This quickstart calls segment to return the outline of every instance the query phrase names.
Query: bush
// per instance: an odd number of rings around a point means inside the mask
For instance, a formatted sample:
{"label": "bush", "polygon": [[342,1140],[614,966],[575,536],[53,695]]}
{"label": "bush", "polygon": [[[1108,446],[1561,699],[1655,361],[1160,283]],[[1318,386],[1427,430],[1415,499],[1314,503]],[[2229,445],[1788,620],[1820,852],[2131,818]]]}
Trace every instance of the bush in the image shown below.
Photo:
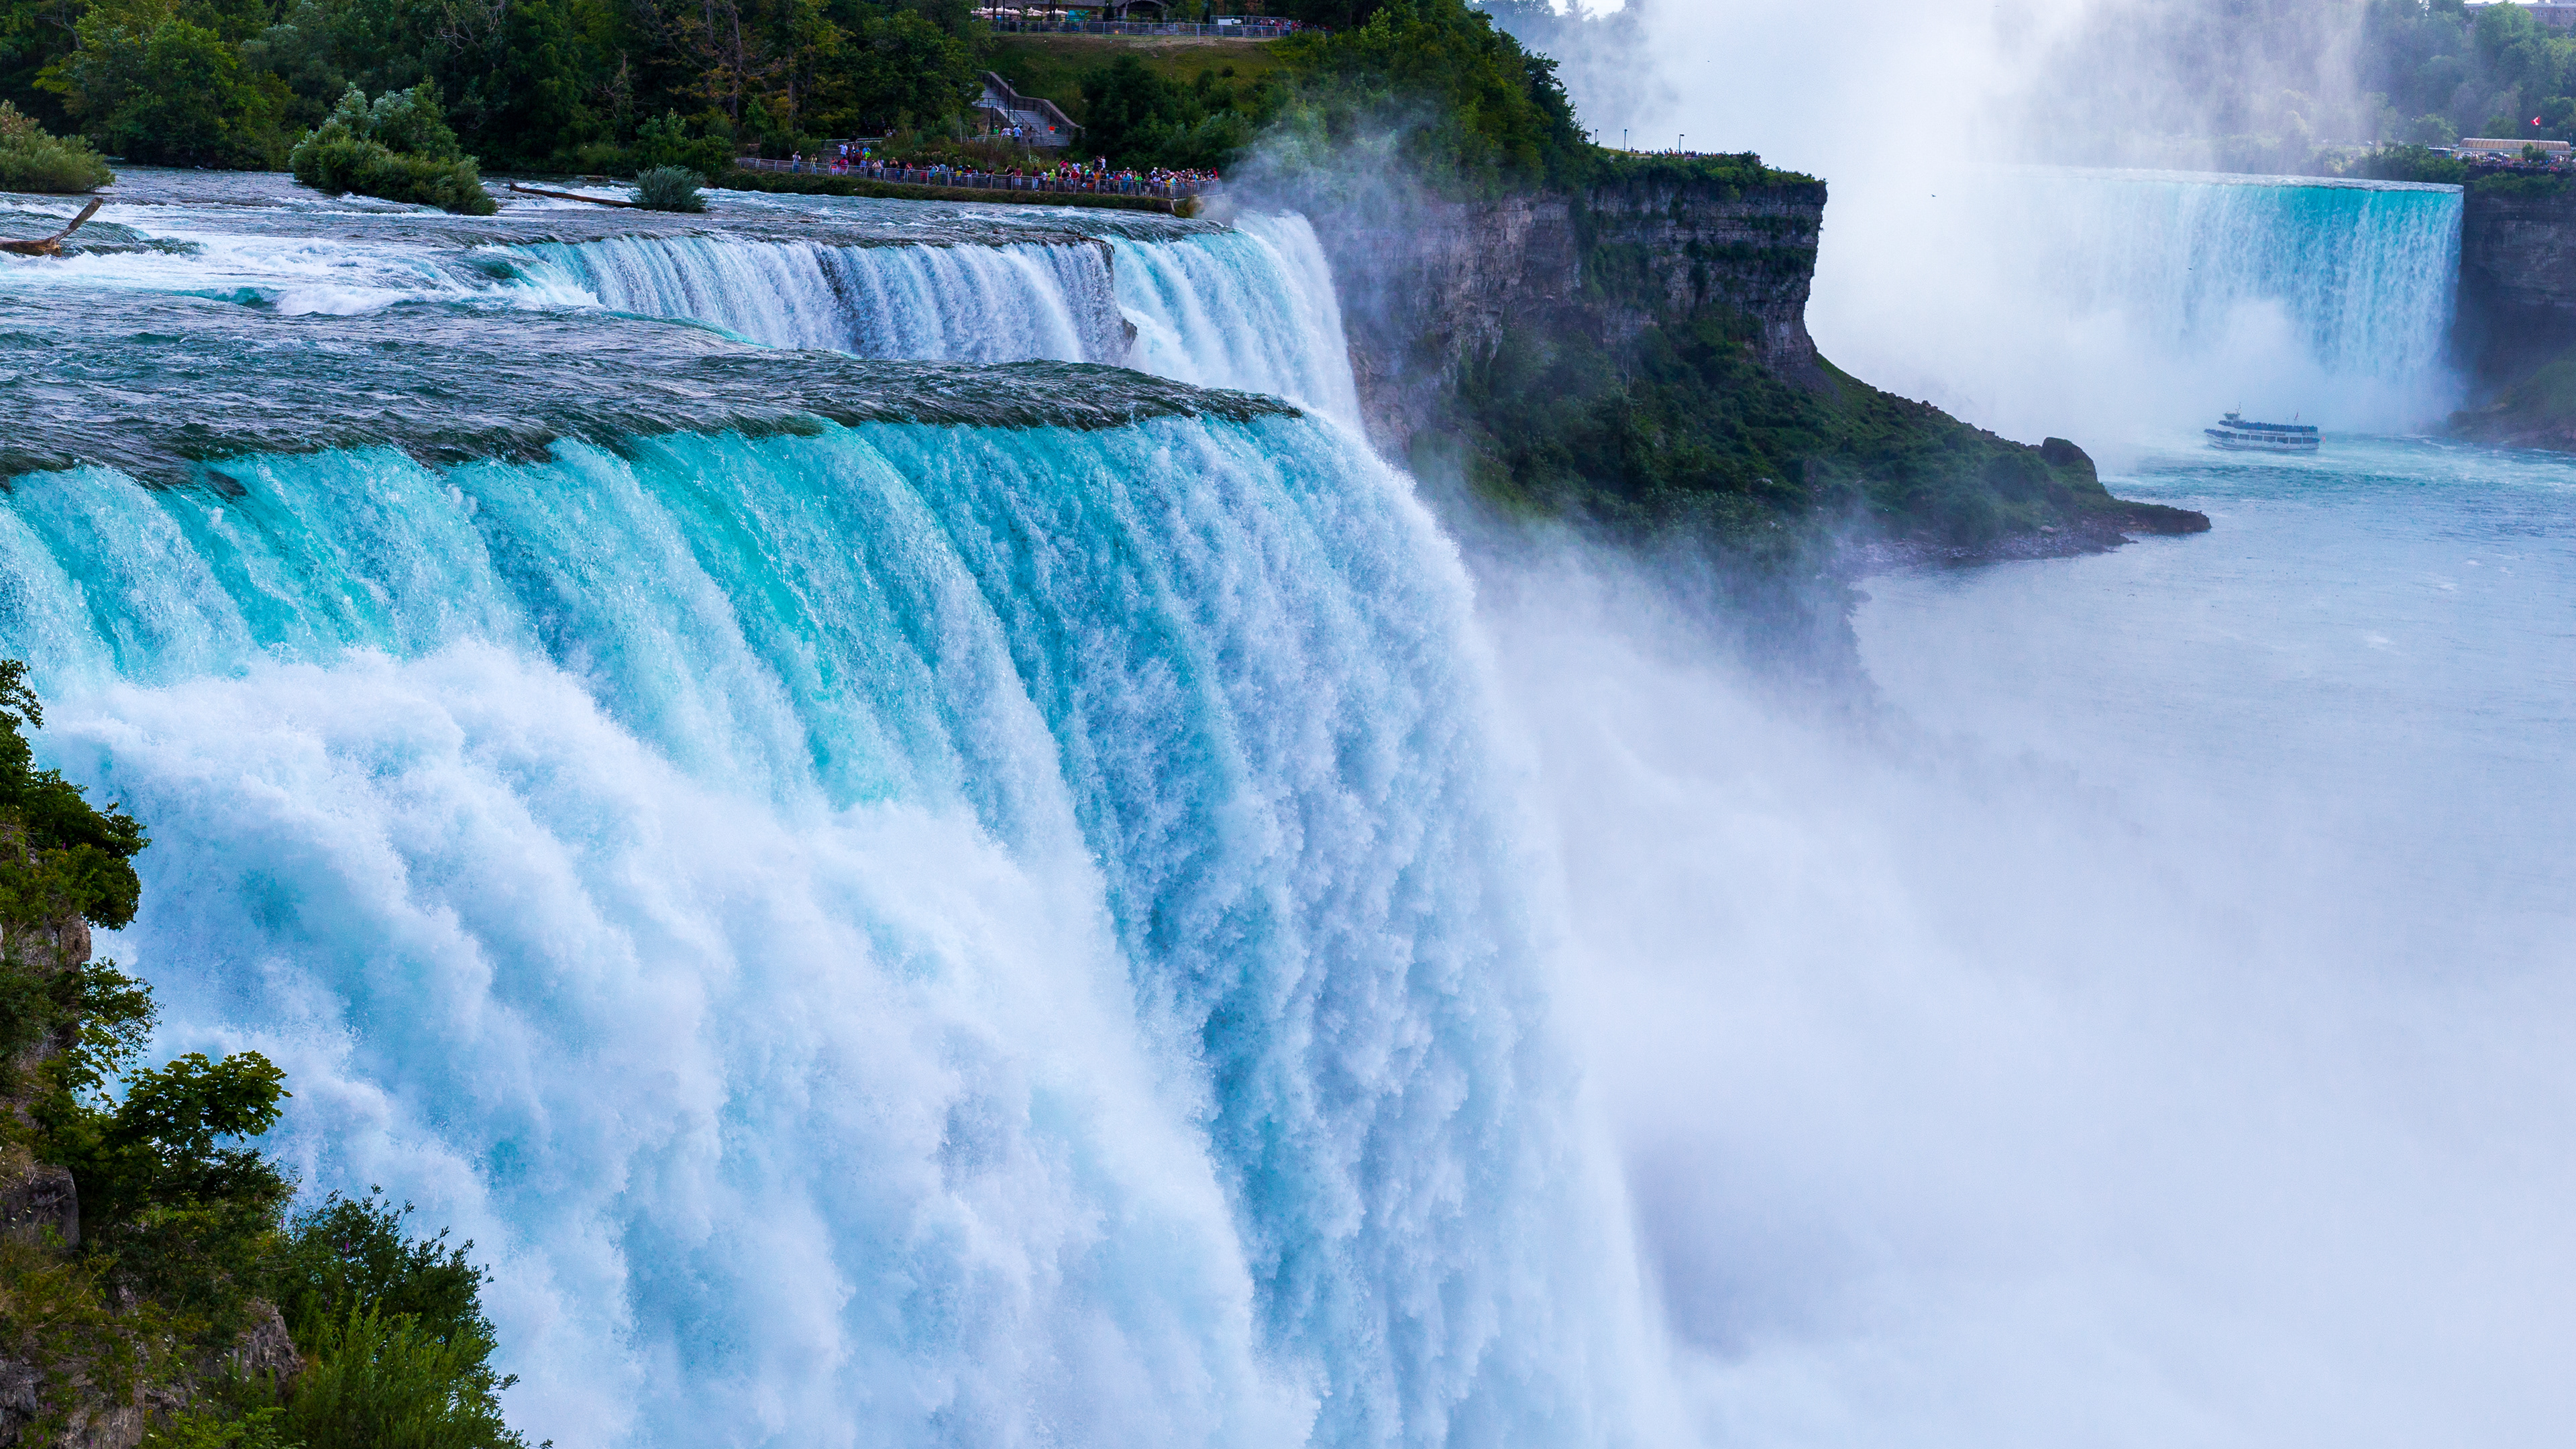
{"label": "bush", "polygon": [[634,201],[639,208],[671,212],[697,213],[705,211],[705,202],[699,191],[697,174],[687,169],[675,166],[664,166],[643,171],[636,178]]}
{"label": "bush", "polygon": [[197,1410],[178,1412],[144,1435],[139,1449],[300,1449],[280,1437],[283,1409],[271,1405],[229,1419],[217,1410]]}
{"label": "bush", "polygon": [[89,191],[112,182],[113,174],[89,143],[79,138],[54,138],[7,101],[0,100],[0,191],[70,194]]}
{"label": "bush", "polygon": [[498,208],[481,184],[475,159],[463,155],[427,84],[406,91],[385,93],[371,107],[357,86],[350,86],[328,119],[298,142],[290,156],[290,167],[299,182],[334,196],[353,192],[392,201],[433,205],[458,214],[490,215]]}
{"label": "bush", "polygon": [[639,126],[630,156],[636,173],[666,167],[683,167],[712,183],[734,169],[735,145],[729,137],[712,134],[690,137],[689,124],[673,110],[658,119],[648,119]]}
{"label": "bush", "polygon": [[484,1362],[491,1345],[471,1334],[443,1342],[412,1317],[353,1311],[344,1322],[327,1326],[317,1342],[314,1363],[296,1381],[283,1422],[286,1438],[310,1449],[524,1449],[524,1441],[506,1426],[496,1396],[514,1380],[496,1377]]}

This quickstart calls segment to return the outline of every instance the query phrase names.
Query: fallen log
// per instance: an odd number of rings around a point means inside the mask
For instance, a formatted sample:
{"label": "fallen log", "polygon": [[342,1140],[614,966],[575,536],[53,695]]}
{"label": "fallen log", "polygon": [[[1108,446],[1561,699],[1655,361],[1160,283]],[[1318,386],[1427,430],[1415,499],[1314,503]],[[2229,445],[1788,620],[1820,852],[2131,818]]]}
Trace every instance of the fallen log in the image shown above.
{"label": "fallen log", "polygon": [[512,181],[507,188],[513,192],[550,198],[576,201],[621,208],[633,207],[637,204],[633,201],[602,198],[567,192],[530,187]]}
{"label": "fallen log", "polygon": [[0,252],[31,257],[60,256],[62,242],[83,225],[99,210],[102,203],[100,198],[92,197],[84,208],[70,224],[51,236],[37,240],[13,241],[0,241]]}

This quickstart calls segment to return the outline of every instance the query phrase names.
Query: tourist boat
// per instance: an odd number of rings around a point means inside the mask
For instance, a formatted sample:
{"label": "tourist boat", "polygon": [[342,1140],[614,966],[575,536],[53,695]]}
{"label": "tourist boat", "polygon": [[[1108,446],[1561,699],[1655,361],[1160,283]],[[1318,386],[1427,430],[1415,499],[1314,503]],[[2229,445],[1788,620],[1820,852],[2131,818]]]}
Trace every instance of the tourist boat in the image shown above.
{"label": "tourist boat", "polygon": [[2229,411],[2218,426],[2204,429],[2213,446],[2220,448],[2280,452],[2313,452],[2319,448],[2319,430],[2312,425],[2253,422],[2243,420],[2238,412]]}

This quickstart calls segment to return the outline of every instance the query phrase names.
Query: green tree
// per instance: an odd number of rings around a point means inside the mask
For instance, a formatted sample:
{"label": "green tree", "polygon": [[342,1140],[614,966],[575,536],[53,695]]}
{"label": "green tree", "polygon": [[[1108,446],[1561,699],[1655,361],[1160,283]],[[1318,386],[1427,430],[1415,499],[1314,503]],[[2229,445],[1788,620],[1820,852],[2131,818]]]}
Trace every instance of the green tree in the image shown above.
{"label": "green tree", "polygon": [[447,124],[432,86],[426,82],[407,91],[385,93],[371,105],[353,84],[324,123],[299,140],[288,158],[299,182],[334,195],[354,192],[391,200],[433,205],[461,214],[490,215],[497,207],[480,182],[476,159],[462,154],[457,137]]}
{"label": "green tree", "polygon": [[1291,120],[1313,145],[1337,155],[1375,135],[1399,136],[1402,155],[1435,184],[1452,191],[1482,192],[1536,184],[1571,184],[1586,174],[1593,158],[1551,60],[1531,54],[1462,0],[1385,0],[1360,27],[1328,36],[1298,36],[1279,43],[1302,77]]}
{"label": "green tree", "polygon": [[260,168],[275,166],[285,150],[278,120],[289,95],[275,78],[244,73],[238,46],[219,31],[182,16],[169,0],[123,0],[94,4],[77,25],[78,47],[54,66],[39,83],[63,96],[66,109],[103,150],[142,162]]}

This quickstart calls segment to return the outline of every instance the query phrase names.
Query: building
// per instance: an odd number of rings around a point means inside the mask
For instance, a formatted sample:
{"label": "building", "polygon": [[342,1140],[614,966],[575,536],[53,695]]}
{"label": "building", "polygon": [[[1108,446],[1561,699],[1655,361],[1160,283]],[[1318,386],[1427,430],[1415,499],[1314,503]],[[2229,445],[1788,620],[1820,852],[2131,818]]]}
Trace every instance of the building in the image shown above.
{"label": "building", "polygon": [[2526,147],[2537,147],[2552,163],[2568,160],[2572,149],[2569,143],[2560,141],[2516,138],[2462,138],[2451,149],[2455,156],[2466,158],[2483,156],[2518,159]]}
{"label": "building", "polygon": [[2558,31],[2576,31],[2576,0],[2540,0],[2540,3],[2521,3],[2520,7],[2531,14],[2545,26]]}

